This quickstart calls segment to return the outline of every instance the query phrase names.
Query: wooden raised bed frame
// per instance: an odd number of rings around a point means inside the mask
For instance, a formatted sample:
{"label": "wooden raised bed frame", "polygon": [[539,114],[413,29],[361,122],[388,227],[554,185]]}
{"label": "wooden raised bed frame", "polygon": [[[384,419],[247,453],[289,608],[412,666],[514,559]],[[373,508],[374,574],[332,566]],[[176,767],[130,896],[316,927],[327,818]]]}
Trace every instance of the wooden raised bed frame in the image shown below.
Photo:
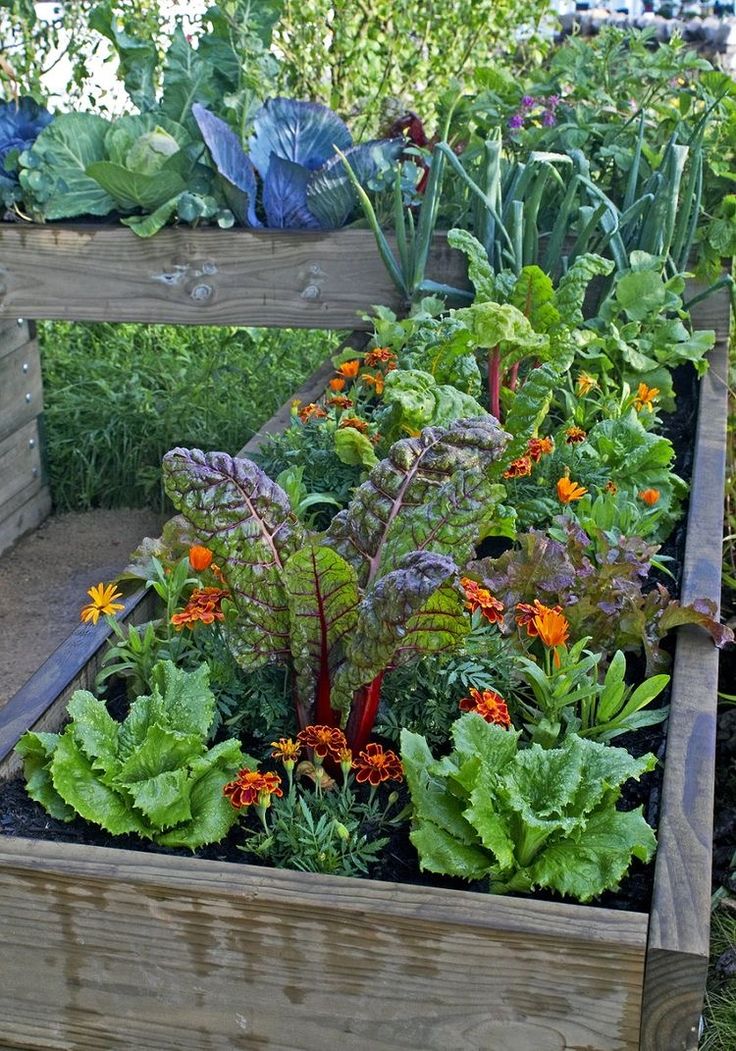
{"label": "wooden raised bed frame", "polygon": [[[263,1049],[413,1051],[675,1051],[696,1048],[708,955],[716,696],[718,652],[699,630],[680,629],[677,640],[653,898],[650,914],[291,872],[115,849],[0,837],[0,905],[4,950],[0,978],[1,1046],[11,1048],[140,1049]],[[120,230],[0,228],[0,311],[29,317],[355,327],[355,313],[376,302],[399,305],[367,234],[354,230],[328,236],[166,231],[147,244]],[[718,342],[701,388],[682,597],[719,599],[726,412],[728,302],[725,295],[700,303],[693,312],[697,328],[717,328]],[[24,730],[58,728],[70,691],[93,681],[107,630],[81,626],[0,713],[0,781],[18,772],[12,747]],[[199,258],[211,262],[223,285],[199,300],[179,284],[151,280],[151,273],[178,273]],[[301,274],[314,265],[325,274],[318,296],[304,298]],[[123,615],[145,620],[147,600],[132,599]],[[256,245],[269,264],[242,254]],[[457,275],[457,261],[449,254],[443,263]]]}

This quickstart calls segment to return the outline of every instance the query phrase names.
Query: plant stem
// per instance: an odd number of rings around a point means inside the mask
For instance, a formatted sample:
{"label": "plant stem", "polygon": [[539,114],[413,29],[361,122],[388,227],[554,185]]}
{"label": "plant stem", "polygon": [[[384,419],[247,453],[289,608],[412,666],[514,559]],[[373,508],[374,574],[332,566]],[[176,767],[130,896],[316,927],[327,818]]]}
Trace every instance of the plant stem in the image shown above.
{"label": "plant stem", "polygon": [[501,376],[501,367],[500,348],[497,346],[491,350],[489,358],[489,371],[488,375],[490,412],[500,422],[501,417],[500,398]]}
{"label": "plant stem", "polygon": [[383,673],[380,673],[372,682],[356,691],[346,729],[346,735],[348,742],[354,753],[363,749],[373,728],[379,707]]}

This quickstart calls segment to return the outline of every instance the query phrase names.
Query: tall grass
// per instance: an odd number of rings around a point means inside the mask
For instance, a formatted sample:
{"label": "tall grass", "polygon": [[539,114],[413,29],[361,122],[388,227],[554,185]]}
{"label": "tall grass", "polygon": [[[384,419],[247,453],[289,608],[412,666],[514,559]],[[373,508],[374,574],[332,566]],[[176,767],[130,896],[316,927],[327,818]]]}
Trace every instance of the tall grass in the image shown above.
{"label": "tall grass", "polygon": [[38,326],[45,383],[45,425],[48,471],[55,507],[59,511],[141,506],[163,509],[165,501],[159,478],[162,454],[177,444],[235,453],[336,346],[340,334],[316,331],[65,323],[51,322]]}

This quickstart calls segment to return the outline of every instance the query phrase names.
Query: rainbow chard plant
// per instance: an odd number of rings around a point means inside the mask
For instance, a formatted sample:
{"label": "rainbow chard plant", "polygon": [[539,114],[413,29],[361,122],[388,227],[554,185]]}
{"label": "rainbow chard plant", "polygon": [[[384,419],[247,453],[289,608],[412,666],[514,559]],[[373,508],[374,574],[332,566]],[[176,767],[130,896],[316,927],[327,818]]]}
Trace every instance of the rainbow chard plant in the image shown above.
{"label": "rainbow chard plant", "polygon": [[252,670],[271,662],[286,662],[293,668],[295,708],[299,724],[343,725],[352,750],[364,747],[378,712],[383,675],[389,669],[456,646],[470,627],[458,578],[482,531],[492,519],[506,490],[494,480],[509,436],[488,416],[458,422],[446,428],[429,427],[417,437],[398,441],[356,492],[348,508],[337,515],[326,533],[311,533],[295,518],[287,494],[251,461],[197,450],[175,449],[163,458],[166,492],[222,566],[238,615],[227,626],[229,646],[242,667]]}

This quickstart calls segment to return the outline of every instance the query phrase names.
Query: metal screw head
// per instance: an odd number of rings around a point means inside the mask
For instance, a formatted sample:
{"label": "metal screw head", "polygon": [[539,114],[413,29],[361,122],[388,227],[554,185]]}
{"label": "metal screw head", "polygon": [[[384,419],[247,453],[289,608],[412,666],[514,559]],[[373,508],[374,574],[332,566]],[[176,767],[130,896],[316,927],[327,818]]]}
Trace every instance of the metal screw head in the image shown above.
{"label": "metal screw head", "polygon": [[28,391],[25,395],[25,399],[26,403],[30,403],[32,400],[32,394]]}
{"label": "metal screw head", "polygon": [[23,318],[18,318],[17,321],[17,325],[20,327],[24,325],[24,323],[25,323]]}
{"label": "metal screw head", "polygon": [[22,362],[22,373],[27,374],[29,370],[29,364],[28,362],[24,362],[23,364]]}
{"label": "metal screw head", "polygon": [[34,448],[36,443],[34,438],[30,438],[28,443],[29,447],[29,448],[33,449]]}

